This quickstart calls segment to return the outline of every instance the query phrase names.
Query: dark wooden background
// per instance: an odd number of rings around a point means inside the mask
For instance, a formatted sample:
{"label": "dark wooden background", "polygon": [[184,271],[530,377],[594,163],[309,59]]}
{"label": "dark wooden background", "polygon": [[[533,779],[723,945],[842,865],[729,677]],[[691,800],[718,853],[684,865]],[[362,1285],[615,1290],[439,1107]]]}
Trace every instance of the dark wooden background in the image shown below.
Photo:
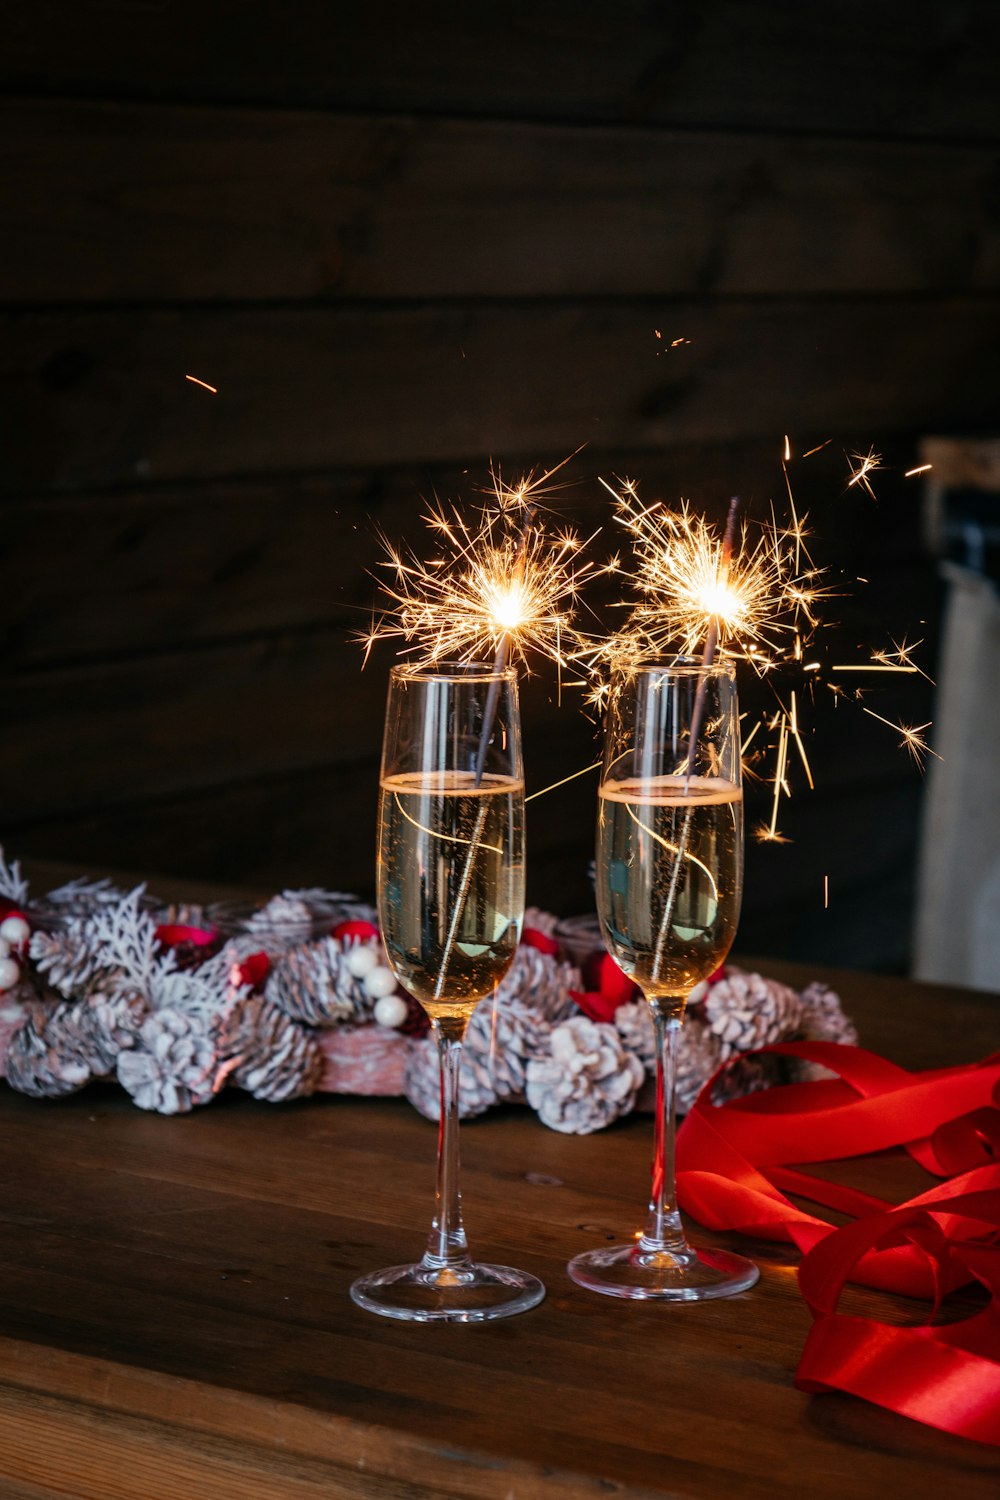
{"label": "dark wooden background", "polygon": [[[574,0],[470,6],[211,0],[39,0],[4,15],[2,150],[0,572],[5,618],[0,836],[12,852],[270,886],[317,882],[371,890],[376,766],[387,654],[364,670],[350,634],[370,618],[376,527],[419,543],[422,497],[474,497],[492,457],[508,472],[557,461],[582,444],[558,503],[584,526],[607,519],[598,473],[641,478],[645,496],[686,497],[716,514],[735,490],[758,512],[784,493],[779,458],[786,432],[796,453],[832,440],[791,474],[834,575],[872,580],[832,609],[846,649],[921,636],[932,673],[940,606],[934,561],[920,547],[920,480],[903,480],[924,434],[995,432],[1000,391],[1000,8],[991,0],[836,4]],[[791,844],[750,848],[743,948],[848,964],[900,967],[907,961],[921,784],[890,732],[854,710],[824,706],[811,721],[817,791],[800,788],[782,821]],[[587,778],[532,804],[530,898],[565,914],[585,907],[594,785]],[[544,680],[528,686],[525,724],[530,791],[592,760],[595,729]],[[912,723],[931,717],[930,686],[907,678],[871,705]],[[872,498],[846,486],[847,453],[874,445],[886,458]]]}

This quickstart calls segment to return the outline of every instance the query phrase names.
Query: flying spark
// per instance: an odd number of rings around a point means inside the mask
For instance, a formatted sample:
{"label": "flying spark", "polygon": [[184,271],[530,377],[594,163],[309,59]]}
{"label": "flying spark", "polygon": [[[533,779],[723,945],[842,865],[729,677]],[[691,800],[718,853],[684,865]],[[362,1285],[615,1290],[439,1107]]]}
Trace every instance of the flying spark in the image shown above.
{"label": "flying spark", "polygon": [[909,726],[888,719],[863,706],[862,711],[885,725],[901,734],[900,747],[906,749],[918,766],[922,768],[924,764],[924,758],[928,753],[940,760],[941,758],[935,751],[931,750],[923,736],[923,732],[932,726],[930,722],[917,726]]}
{"label": "flying spark", "polygon": [[218,393],[217,388],[195,376],[188,374],[184,378],[188,381],[201,387],[214,394]]}
{"label": "flying spark", "polygon": [[881,455],[876,453],[872,447],[866,455],[855,453],[847,455],[850,476],[847,487],[860,485],[874,501],[876,497],[869,476],[877,470],[883,467]]}

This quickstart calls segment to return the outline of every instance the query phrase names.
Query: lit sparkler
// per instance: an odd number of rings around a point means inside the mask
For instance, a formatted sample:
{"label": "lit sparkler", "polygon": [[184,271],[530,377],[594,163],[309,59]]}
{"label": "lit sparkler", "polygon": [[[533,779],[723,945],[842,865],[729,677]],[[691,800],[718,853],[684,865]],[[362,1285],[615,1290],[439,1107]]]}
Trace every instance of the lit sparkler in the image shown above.
{"label": "lit sparkler", "polygon": [[744,520],[738,536],[719,530],[684,504],[678,509],[641,502],[635,484],[625,480],[618,491],[602,481],[616,499],[616,521],[628,531],[635,560],[634,569],[625,575],[638,595],[624,629],[611,637],[599,654],[614,668],[633,655],[696,655],[711,639],[720,656],[747,659],[759,674],[766,673],[789,648],[801,655],[804,641],[816,624],[816,605],[831,592],[820,582],[821,572],[813,564],[807,549],[807,518],[795,515],[783,526],[772,516],[753,539],[750,524]]}
{"label": "lit sparkler", "polygon": [[471,525],[456,505],[434,504],[423,518],[444,549],[426,561],[385,541],[392,581],[382,583],[390,608],[363,638],[367,655],[375,641],[390,638],[403,639],[416,665],[427,668],[448,660],[487,662],[502,651],[526,666],[529,652],[541,654],[563,668],[580,653],[585,638],[572,622],[582,581],[617,568],[616,559],[599,567],[583,554],[588,543],[567,527],[548,533],[538,515],[537,502],[559,465],[536,478],[532,473],[513,485],[506,484],[497,470],[493,475],[493,494]]}
{"label": "lit sparkler", "polygon": [[[621,570],[634,595],[626,625],[592,653],[592,664],[611,672],[645,660],[676,656],[701,656],[708,664],[714,655],[746,661],[774,693],[774,708],[746,726],[741,747],[745,772],[771,786],[771,815],[754,829],[758,840],[785,842],[779,827],[780,802],[792,795],[791,763],[797,761],[806,786],[815,787],[801,716],[818,683],[840,673],[925,674],[913,658],[919,642],[893,641],[890,648],[872,650],[867,660],[829,667],[816,641],[823,602],[834,594],[810,556],[808,517],[798,513],[788,470],[793,445],[786,435],[781,461],[787,492],[787,516],[779,519],[773,508],[767,521],[755,527],[746,519],[733,539],[731,510],[728,530],[722,531],[684,504],[676,509],[640,501],[634,482],[605,485],[616,499],[616,520],[628,531],[634,557],[634,566]],[[921,735],[930,725],[909,727],[866,709],[869,715],[901,733],[901,743],[919,763],[928,746]],[[855,454],[851,481],[872,493],[869,476],[883,465],[873,448],[865,455]],[[603,674],[590,697],[598,705],[607,691]],[[849,697],[839,682],[826,680],[835,700]],[[760,762],[766,757],[771,768],[765,773]]]}

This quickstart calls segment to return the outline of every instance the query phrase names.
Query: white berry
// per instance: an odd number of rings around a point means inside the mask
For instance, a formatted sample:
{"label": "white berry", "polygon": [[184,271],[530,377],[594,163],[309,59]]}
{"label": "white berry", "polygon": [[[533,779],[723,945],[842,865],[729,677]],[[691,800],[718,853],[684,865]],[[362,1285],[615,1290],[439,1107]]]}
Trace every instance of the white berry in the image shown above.
{"label": "white berry", "polygon": [[30,935],[30,927],[28,923],[23,917],[16,915],[10,915],[0,922],[0,937],[12,947],[21,947],[26,943]]}
{"label": "white berry", "polygon": [[378,964],[378,956],[373,944],[358,944],[348,949],[344,961],[349,972],[358,979],[362,979],[373,971]]}
{"label": "white berry", "polygon": [[693,987],[688,996],[688,1003],[692,1004],[696,1004],[700,1003],[708,992],[709,987],[706,981],[702,980]]}
{"label": "white berry", "polygon": [[0,991],[7,991],[13,989],[18,983],[20,976],[20,970],[18,965],[11,957],[2,957],[0,961]]}
{"label": "white berry", "polygon": [[366,994],[373,999],[378,999],[389,996],[395,991],[396,985],[395,977],[389,969],[380,965],[372,969],[364,978],[362,986]]}
{"label": "white berry", "polygon": [[390,1028],[397,1028],[402,1025],[408,1014],[407,1004],[399,994],[387,994],[378,999],[374,1008],[374,1019],[380,1025]]}

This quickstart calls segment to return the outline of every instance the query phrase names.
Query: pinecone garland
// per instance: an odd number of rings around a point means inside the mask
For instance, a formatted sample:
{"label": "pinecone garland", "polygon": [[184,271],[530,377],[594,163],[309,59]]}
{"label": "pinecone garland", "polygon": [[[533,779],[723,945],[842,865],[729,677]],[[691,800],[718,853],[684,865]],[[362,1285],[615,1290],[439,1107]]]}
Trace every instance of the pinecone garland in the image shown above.
{"label": "pinecone garland", "polygon": [[215,1038],[216,1064],[216,1087],[227,1077],[237,1086],[251,1093],[255,1098],[269,1102],[282,1102],[311,1094],[317,1087],[323,1068],[323,1056],[316,1036],[260,995],[250,995],[236,1004],[217,1026]]}
{"label": "pinecone garland", "polygon": [[527,1069],[526,1098],[545,1124],[563,1133],[589,1134],[631,1110],[644,1076],[643,1066],[635,1056],[625,1051],[616,1029],[611,1024],[594,1022],[583,1016],[575,1016],[552,1028],[549,1053],[531,1059]]}
{"label": "pinecone garland", "polygon": [[265,997],[292,1019],[315,1026],[328,1026],[347,1021],[368,1019],[374,1004],[365,993],[360,981],[352,976],[344,963],[341,945],[336,939],[328,937],[318,942],[289,949],[276,960],[265,986]]}
{"label": "pinecone garland", "polygon": [[109,1059],[94,1040],[90,1018],[86,1006],[63,1001],[51,1008],[36,1000],[28,1005],[28,1018],[12,1038],[5,1061],[6,1079],[15,1090],[34,1097],[59,1097],[78,1091],[95,1077],[104,1076],[109,1070]]}
{"label": "pinecone garland", "polygon": [[119,1081],[140,1108],[167,1114],[186,1112],[210,1101],[215,1070],[215,1053],[208,1026],[203,1018],[164,1008],[146,1016],[133,1049],[121,1052],[117,1060],[117,1074]]}

